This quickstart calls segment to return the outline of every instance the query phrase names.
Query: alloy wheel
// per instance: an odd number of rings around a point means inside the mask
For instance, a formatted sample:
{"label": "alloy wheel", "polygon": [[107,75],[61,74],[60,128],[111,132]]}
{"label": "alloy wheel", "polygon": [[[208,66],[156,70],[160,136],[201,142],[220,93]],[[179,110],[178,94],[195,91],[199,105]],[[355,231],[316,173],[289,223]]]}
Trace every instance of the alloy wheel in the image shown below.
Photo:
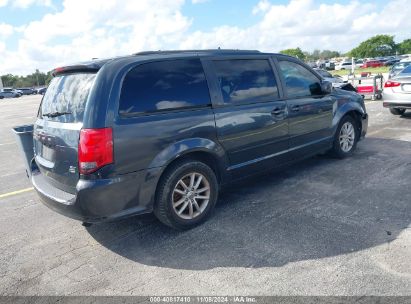
{"label": "alloy wheel", "polygon": [[341,128],[339,137],[339,141],[341,149],[344,153],[350,152],[354,145],[355,141],[355,130],[353,125],[351,122],[347,121],[348,122],[345,122]]}
{"label": "alloy wheel", "polygon": [[192,172],[182,177],[177,183],[174,188],[172,195],[172,205],[174,210],[179,217],[183,219],[193,219],[199,216],[207,208],[210,198],[210,193],[211,191],[209,182],[205,176],[197,172]]}

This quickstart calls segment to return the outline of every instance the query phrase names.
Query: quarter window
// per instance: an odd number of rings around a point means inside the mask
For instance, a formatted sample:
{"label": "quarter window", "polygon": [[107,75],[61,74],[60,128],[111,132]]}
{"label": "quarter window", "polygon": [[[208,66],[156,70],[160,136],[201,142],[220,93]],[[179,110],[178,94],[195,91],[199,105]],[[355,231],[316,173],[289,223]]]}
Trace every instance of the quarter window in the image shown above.
{"label": "quarter window", "polygon": [[243,60],[219,60],[213,62],[220,89],[223,97],[224,103],[258,102],[274,100],[279,98],[277,84],[273,72],[268,60]]}
{"label": "quarter window", "polygon": [[311,72],[300,64],[289,61],[280,61],[279,64],[282,75],[285,80],[285,84],[286,90],[288,97],[292,98],[309,96],[321,94],[321,87],[320,80]]}
{"label": "quarter window", "polygon": [[211,103],[207,84],[202,66],[199,59],[191,59],[187,60],[181,60],[154,62],[140,65],[131,70],[126,76],[123,82],[120,99],[119,114],[126,115],[180,109],[209,106]]}

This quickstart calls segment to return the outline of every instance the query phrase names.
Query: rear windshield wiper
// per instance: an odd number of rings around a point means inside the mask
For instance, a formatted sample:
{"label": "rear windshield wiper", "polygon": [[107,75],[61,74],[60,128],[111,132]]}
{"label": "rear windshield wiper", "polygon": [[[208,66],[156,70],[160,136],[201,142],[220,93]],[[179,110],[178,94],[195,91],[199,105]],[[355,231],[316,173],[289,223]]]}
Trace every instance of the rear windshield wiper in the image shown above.
{"label": "rear windshield wiper", "polygon": [[61,112],[55,111],[57,112],[53,112],[42,114],[42,116],[45,116],[51,118],[60,116],[65,115],[72,114],[72,112]]}

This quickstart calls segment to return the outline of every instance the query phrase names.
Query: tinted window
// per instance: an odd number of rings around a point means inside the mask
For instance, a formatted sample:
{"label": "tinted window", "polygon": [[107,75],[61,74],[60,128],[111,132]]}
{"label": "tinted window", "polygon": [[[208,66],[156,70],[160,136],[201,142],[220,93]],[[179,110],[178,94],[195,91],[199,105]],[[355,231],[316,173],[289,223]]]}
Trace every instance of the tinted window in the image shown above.
{"label": "tinted window", "polygon": [[[93,85],[96,74],[84,73],[82,74],[71,74],[59,76],[52,79],[40,106],[39,112],[39,116],[44,119],[71,123],[82,122],[86,103],[90,89]],[[44,115],[57,112],[67,112],[67,114],[54,117],[46,116]]]}
{"label": "tinted window", "polygon": [[321,89],[320,80],[310,71],[301,65],[293,62],[287,61],[280,61],[279,63],[281,72],[285,80],[286,90],[288,97],[301,97],[313,95],[317,95],[321,94]]}
{"label": "tinted window", "polygon": [[119,113],[125,115],[130,114],[145,113],[166,110],[187,108],[210,105],[210,100],[208,88],[202,66],[199,59],[193,59],[189,60],[183,60],[167,61],[147,63],[136,67],[129,72],[124,80],[121,93],[120,102]]}
{"label": "tinted window", "polygon": [[249,101],[254,102],[274,100],[278,98],[278,90],[275,78],[271,67],[268,60],[220,60],[218,61],[214,61],[214,66],[216,74],[222,94],[225,103],[236,103]]}

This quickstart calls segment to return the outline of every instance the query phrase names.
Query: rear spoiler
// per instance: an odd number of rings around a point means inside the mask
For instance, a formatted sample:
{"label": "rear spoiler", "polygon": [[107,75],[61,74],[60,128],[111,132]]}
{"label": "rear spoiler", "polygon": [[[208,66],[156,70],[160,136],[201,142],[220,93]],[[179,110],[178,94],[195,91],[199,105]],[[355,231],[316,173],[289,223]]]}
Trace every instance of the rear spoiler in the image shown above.
{"label": "rear spoiler", "polygon": [[54,77],[61,74],[77,72],[96,72],[102,67],[99,65],[94,64],[92,65],[87,65],[79,64],[81,65],[76,65],[61,67],[55,68],[51,73],[53,77]]}

